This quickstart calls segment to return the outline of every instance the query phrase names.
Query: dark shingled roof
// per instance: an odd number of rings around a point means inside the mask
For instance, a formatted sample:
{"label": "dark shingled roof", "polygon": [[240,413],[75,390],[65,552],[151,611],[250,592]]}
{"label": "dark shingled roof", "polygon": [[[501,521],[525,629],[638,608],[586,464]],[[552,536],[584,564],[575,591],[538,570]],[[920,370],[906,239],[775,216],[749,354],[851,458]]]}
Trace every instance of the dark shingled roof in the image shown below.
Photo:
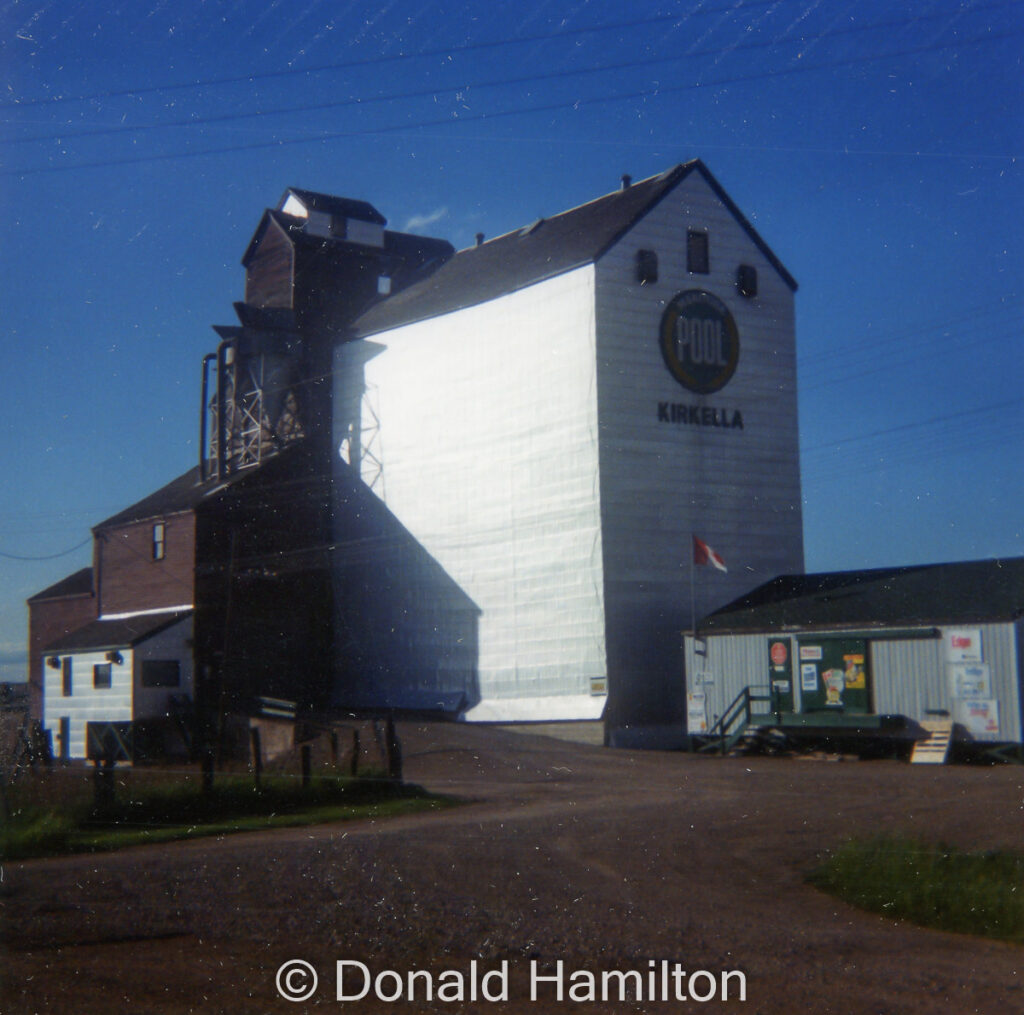
{"label": "dark shingled roof", "polygon": [[278,209],[282,209],[290,195],[294,195],[309,209],[345,218],[350,218],[386,226],[387,220],[374,206],[365,201],[335,196],[289,186],[278,203]]}
{"label": "dark shingled roof", "polygon": [[56,583],[30,597],[27,602],[32,603],[45,600],[93,594],[93,575],[91,567],[86,567],[62,579]]}
{"label": "dark shingled roof", "polygon": [[199,468],[196,466],[146,497],[94,526],[93,531],[169,515],[193,509],[213,485],[210,481],[201,485]]}
{"label": "dark shingled roof", "polygon": [[1012,621],[1024,616],[1024,558],[1014,558],[778,577],[707,616],[699,627],[708,634],[770,632],[848,628],[869,629],[892,627]]}
{"label": "dark shingled roof", "polygon": [[[285,234],[290,242],[297,246],[321,250],[345,247],[350,241],[343,237],[327,237],[306,231],[306,219],[287,214],[277,209],[270,209],[265,212],[240,262],[247,267],[271,222],[275,223]],[[383,236],[383,253],[414,264],[429,263],[434,265],[454,255],[454,249],[448,241],[435,238],[385,230]],[[334,199],[342,203],[348,199]]]}
{"label": "dark shingled roof", "polygon": [[573,209],[461,251],[429,277],[369,309],[354,323],[354,333],[358,338],[481,303],[597,260],[682,180],[695,171],[705,179],[788,285],[795,289],[797,284],[699,159],[693,160]]}
{"label": "dark shingled roof", "polygon": [[100,651],[134,646],[190,615],[192,610],[180,610],[138,616],[121,619],[93,620],[77,630],[54,641],[44,649],[44,654],[83,651]]}

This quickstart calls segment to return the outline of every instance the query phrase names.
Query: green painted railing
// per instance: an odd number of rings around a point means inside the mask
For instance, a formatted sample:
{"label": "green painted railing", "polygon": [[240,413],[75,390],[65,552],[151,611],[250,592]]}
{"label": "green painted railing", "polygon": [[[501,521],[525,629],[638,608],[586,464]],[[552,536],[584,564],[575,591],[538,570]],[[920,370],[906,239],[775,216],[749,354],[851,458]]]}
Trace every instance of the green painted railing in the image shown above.
{"label": "green painted railing", "polygon": [[743,736],[747,729],[751,725],[754,703],[763,703],[774,704],[769,685],[748,685],[740,691],[727,708],[706,733],[698,739],[702,742],[697,752],[708,753],[716,751],[725,756]]}

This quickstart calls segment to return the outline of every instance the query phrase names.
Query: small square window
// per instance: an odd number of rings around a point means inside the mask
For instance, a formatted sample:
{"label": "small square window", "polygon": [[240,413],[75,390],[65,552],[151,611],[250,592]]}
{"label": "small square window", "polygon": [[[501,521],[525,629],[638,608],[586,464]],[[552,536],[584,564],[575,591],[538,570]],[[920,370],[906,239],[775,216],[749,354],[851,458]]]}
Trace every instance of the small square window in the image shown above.
{"label": "small square window", "polygon": [[72,696],[73,692],[73,681],[72,660],[72,656],[66,656],[61,660],[62,672],[62,696],[67,697]]}
{"label": "small square window", "polygon": [[703,231],[690,230],[687,234],[687,268],[689,272],[705,274],[709,273],[709,238],[707,233]]}
{"label": "small square window", "polygon": [[157,523],[153,525],[152,534],[152,560],[161,560],[165,558],[166,544],[166,527],[164,523]]}
{"label": "small square window", "polygon": [[141,686],[147,688],[178,687],[180,683],[180,664],[178,660],[147,660],[142,662],[141,675]]}
{"label": "small square window", "polygon": [[112,666],[109,662],[102,664],[94,664],[93,669],[93,687],[96,689],[109,689],[112,685]]}

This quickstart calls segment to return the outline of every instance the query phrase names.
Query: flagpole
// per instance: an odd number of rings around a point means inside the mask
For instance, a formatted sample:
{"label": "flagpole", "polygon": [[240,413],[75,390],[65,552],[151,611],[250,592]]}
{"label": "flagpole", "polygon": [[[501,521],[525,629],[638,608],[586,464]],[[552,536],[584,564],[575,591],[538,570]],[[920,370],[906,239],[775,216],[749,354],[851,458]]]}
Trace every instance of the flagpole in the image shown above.
{"label": "flagpole", "polygon": [[691,631],[695,650],[696,644],[696,615],[695,592],[695,546],[693,534],[691,532],[691,545],[689,549],[690,563],[690,586],[691,608]]}

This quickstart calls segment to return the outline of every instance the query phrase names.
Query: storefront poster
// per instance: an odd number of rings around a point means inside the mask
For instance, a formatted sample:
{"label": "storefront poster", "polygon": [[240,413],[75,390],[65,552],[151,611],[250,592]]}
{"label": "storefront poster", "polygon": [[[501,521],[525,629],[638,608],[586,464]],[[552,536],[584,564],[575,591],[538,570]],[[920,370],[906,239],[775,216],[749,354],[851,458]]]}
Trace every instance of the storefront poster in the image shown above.
{"label": "storefront poster", "polygon": [[998,701],[994,699],[965,699],[955,702],[956,719],[973,736],[985,739],[999,738],[999,718]]}
{"label": "storefront poster", "polygon": [[802,663],[800,668],[801,678],[801,690],[805,692],[815,692],[818,688],[818,669],[816,663]]}
{"label": "storefront poster", "polygon": [[983,658],[982,654],[981,631],[976,629],[946,629],[944,633],[944,643],[947,662],[981,662]]}
{"label": "storefront poster", "polygon": [[850,689],[862,689],[866,688],[865,656],[861,653],[843,655],[845,688]]}
{"label": "storefront poster", "polygon": [[687,694],[687,718],[688,732],[692,734],[698,734],[707,732],[708,726],[706,712],[706,700],[703,691]]}
{"label": "storefront poster", "polygon": [[991,693],[989,665],[984,663],[952,663],[948,665],[949,677],[949,684],[952,697],[956,699],[968,698],[981,699],[987,698]]}
{"label": "storefront poster", "polygon": [[845,671],[834,667],[821,673],[821,678],[825,688],[826,697],[825,702],[826,706],[838,707],[843,705],[842,697],[845,686]]}

